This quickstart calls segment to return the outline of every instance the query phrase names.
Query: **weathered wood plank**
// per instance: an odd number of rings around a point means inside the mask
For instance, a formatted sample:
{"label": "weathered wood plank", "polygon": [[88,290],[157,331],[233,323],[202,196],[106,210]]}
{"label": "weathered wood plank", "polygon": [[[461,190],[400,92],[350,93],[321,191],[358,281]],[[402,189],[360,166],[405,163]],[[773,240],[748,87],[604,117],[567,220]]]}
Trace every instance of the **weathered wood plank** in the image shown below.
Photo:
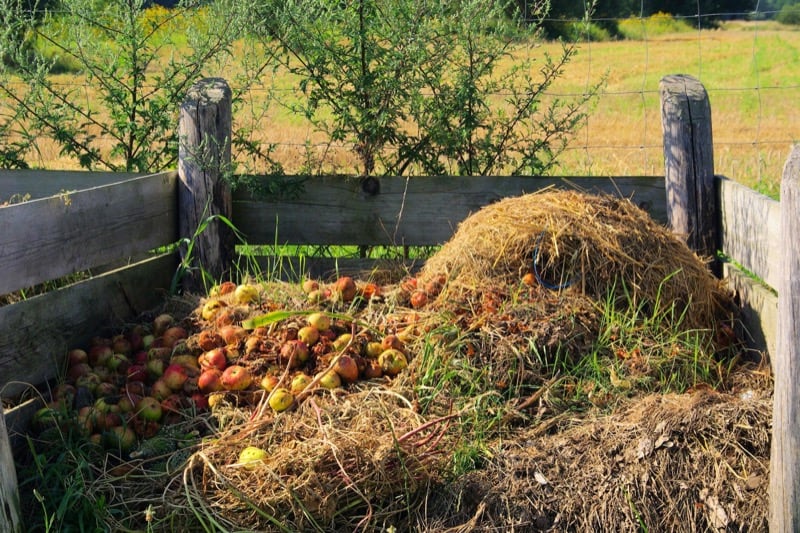
{"label": "weathered wood plank", "polygon": [[179,236],[194,241],[193,253],[188,257],[188,247],[182,247],[181,252],[185,261],[194,267],[183,281],[185,289],[197,290],[203,287],[202,272],[207,272],[213,280],[221,279],[229,272],[234,251],[234,235],[229,226],[218,220],[206,223],[209,217],[219,215],[231,220],[232,204],[230,185],[223,179],[224,172],[229,168],[231,159],[231,89],[222,78],[211,78],[200,81],[191,88],[180,110],[179,137],[179,186],[178,190],[179,212]]}
{"label": "weathered wood plank", "polygon": [[800,145],[796,145],[793,150],[784,169],[781,185],[781,249],[780,274],[777,285],[778,297],[778,322],[776,348],[774,359],[774,385],[771,452],[770,464],[769,519],[770,531],[774,533],[800,532],[800,386],[800,274],[800,215]]}
{"label": "weathered wood plank", "polygon": [[760,278],[771,287],[776,288],[780,275],[780,254],[783,247],[780,230],[781,204],[740,184],[724,178],[718,178],[718,188],[720,208],[720,245],[723,252],[745,268]]}
{"label": "weathered wood plank", "polygon": [[175,254],[166,254],[11,305],[0,307],[0,323],[3,327],[3,333],[0,337],[0,388],[4,397],[14,398],[31,386],[39,385],[59,375],[68,349],[85,343],[103,327],[107,327],[156,307],[164,298],[177,265]]}
{"label": "weathered wood plank", "polygon": [[768,288],[729,263],[724,263],[724,275],[727,285],[736,296],[739,304],[741,328],[737,333],[745,342],[748,349],[771,358],[776,352],[775,346],[777,327],[778,299],[777,294]]}
{"label": "weathered wood plank", "polygon": [[56,195],[63,192],[81,190],[116,183],[145,175],[141,173],[70,171],[36,170],[0,170],[0,203],[7,201],[15,195],[20,199],[28,194],[31,200]]}
{"label": "weathered wood plank", "polygon": [[529,193],[548,187],[573,188],[589,192],[610,194],[627,197],[646,208],[657,221],[666,222],[663,179],[654,177],[597,178],[575,177],[404,177],[380,177],[380,193],[373,195],[364,194],[359,180],[339,177],[310,178],[298,198],[274,202],[253,200],[242,192],[234,194],[233,215],[235,224],[250,244],[352,244],[372,246],[381,245],[437,245],[447,241],[464,218],[486,205],[505,197]]}
{"label": "weathered wood plank", "polygon": [[[687,75],[670,75],[661,79],[660,86],[667,203],[670,225],[674,232],[685,236],[687,244],[701,256],[714,257],[717,249],[718,237],[716,231],[717,220],[714,181],[712,126],[710,103],[705,89],[699,80]],[[711,266],[717,275],[721,274],[718,263]]]}
{"label": "weathered wood plank", "polygon": [[0,208],[0,227],[4,228],[0,235],[0,294],[5,294],[80,271],[105,264],[177,241],[176,172],[166,172],[93,188]]}

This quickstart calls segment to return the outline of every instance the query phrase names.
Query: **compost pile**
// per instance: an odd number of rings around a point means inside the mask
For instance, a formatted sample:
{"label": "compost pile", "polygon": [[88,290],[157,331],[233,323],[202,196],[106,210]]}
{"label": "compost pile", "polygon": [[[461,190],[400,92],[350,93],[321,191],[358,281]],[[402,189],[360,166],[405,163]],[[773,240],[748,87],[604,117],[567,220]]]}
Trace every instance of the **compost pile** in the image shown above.
{"label": "compost pile", "polygon": [[[374,272],[301,283],[224,283],[197,299],[181,323],[187,336],[171,350],[198,361],[187,377],[199,393],[180,417],[151,430],[107,468],[108,499],[124,528],[278,531],[345,531],[387,529],[425,531],[576,530],[687,531],[729,529],[760,530],[765,527],[771,381],[764,369],[740,364],[732,325],[736,318],[731,295],[684,244],[626,199],[552,190],[496,202],[469,217],[420,272],[388,280]],[[172,427],[171,446],[159,455],[146,450],[151,441],[162,437]]]}

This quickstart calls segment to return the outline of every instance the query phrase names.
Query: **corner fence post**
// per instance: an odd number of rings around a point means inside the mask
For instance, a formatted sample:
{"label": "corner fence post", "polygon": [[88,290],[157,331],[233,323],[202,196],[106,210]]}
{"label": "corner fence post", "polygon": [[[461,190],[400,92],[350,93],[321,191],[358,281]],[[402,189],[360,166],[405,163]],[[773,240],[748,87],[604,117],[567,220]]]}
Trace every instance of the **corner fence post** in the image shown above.
{"label": "corner fence post", "polygon": [[709,267],[718,278],[722,275],[721,265],[716,256],[719,241],[718,220],[718,202],[715,187],[711,111],[707,93],[703,85],[696,79],[687,75],[668,75],[660,80],[660,89],[665,166],[665,181],[667,200],[667,212],[670,226],[673,231],[684,236],[689,247],[701,257],[711,259]]}
{"label": "corner fence post", "polygon": [[774,385],[769,497],[769,530],[774,533],[800,531],[800,385],[800,292],[800,245],[797,238],[800,231],[800,145],[796,145],[785,165],[780,189],[781,219],[781,241],[783,245],[780,263],[780,274],[776,288],[778,292],[778,312],[776,353],[773,359]]}
{"label": "corner fence post", "polygon": [[232,200],[230,186],[224,177],[231,167],[231,125],[232,121],[231,90],[226,81],[220,78],[208,78],[199,81],[190,88],[180,110],[179,128],[178,195],[179,237],[193,243],[192,247],[181,245],[181,260],[192,268],[182,284],[184,289],[195,291],[204,290],[202,270],[208,273],[213,280],[219,280],[229,271],[234,253],[234,235],[232,229],[221,220],[207,221],[212,216],[222,216],[230,220],[232,216]]}
{"label": "corner fence post", "polygon": [[8,436],[2,405],[0,405],[0,532],[21,533],[23,529],[21,520],[19,496],[15,463]]}

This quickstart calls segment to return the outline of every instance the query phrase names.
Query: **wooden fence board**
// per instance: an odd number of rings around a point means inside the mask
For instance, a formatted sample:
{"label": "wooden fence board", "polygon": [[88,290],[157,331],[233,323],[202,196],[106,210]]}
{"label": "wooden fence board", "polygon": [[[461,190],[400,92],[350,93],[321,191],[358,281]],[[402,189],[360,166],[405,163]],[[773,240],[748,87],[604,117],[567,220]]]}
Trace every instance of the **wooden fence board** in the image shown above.
{"label": "wooden fence board", "polygon": [[777,325],[778,301],[777,294],[761,283],[744,273],[736,267],[726,263],[724,267],[724,275],[727,285],[737,296],[741,314],[738,335],[743,339],[749,349],[771,356],[775,354],[775,343],[777,331]]}
{"label": "wooden fence board", "polygon": [[166,254],[11,305],[0,307],[0,322],[3,326],[3,333],[0,337],[0,392],[4,398],[14,398],[31,386],[39,385],[59,375],[62,370],[65,355],[69,348],[82,345],[104,328],[153,308],[163,301],[178,260],[174,254]]}
{"label": "wooden fence board", "polygon": [[460,221],[484,206],[505,197],[534,192],[551,186],[632,197],[633,201],[647,209],[656,220],[666,222],[663,179],[648,177],[605,178],[519,177],[418,177],[414,178],[390,177],[380,179],[380,193],[371,196],[364,193],[358,180],[339,177],[328,177],[306,182],[304,192],[297,198],[274,202],[253,200],[243,193],[234,194],[233,219],[250,244],[296,243],[330,245],[340,244],[377,245],[436,245],[448,241]]}
{"label": "wooden fence board", "polygon": [[39,170],[0,170],[0,203],[7,201],[15,194],[20,199],[28,194],[32,200],[55,195],[68,191],[74,191],[116,183],[145,175],[141,173],[109,172],[68,171]]}
{"label": "wooden fence board", "polygon": [[720,224],[721,246],[724,253],[760,278],[771,287],[777,287],[780,275],[779,266],[780,255],[783,245],[780,241],[780,218],[781,214],[780,203],[756,192],[740,184],[724,178],[719,178],[718,184],[721,219]]}
{"label": "wooden fence board", "polygon": [[123,258],[135,256],[142,252],[177,240],[177,177],[175,171],[131,179],[120,183],[107,185],[0,208],[0,227],[4,228],[0,236],[0,294],[5,294]]}

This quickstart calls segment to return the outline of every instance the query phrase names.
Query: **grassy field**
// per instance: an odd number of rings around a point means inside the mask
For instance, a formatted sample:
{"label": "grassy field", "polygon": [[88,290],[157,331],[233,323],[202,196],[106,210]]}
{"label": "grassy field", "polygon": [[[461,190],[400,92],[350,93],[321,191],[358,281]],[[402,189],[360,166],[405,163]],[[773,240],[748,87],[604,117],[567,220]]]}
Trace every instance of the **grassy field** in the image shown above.
{"label": "grassy field", "polygon": [[[743,183],[771,196],[777,196],[782,169],[793,142],[800,138],[800,110],[796,104],[800,95],[800,71],[796,68],[800,45],[800,30],[771,23],[735,22],[717,30],[694,31],[653,36],[640,41],[585,43],[553,91],[555,97],[579,94],[606,75],[607,82],[585,126],[578,132],[555,173],[566,175],[659,175],[663,173],[663,155],[658,82],[666,75],[680,73],[695,76],[703,82],[709,94],[712,108],[716,172]],[[281,106],[272,105],[256,130],[260,139],[278,145],[275,154],[288,173],[298,172],[306,158],[306,142],[314,145],[323,141],[301,117],[294,116]],[[288,75],[265,80],[265,87],[252,94],[255,101],[262,100],[268,89],[276,88],[279,95],[288,95],[296,84]],[[55,147],[43,146],[40,165],[49,168],[77,168],[77,163],[61,160]],[[515,53],[540,58],[545,51],[557,56],[559,48],[555,43],[538,46],[522,46]],[[354,158],[344,146],[334,157],[334,166],[342,172],[354,172]],[[205,72],[210,76],[229,77],[237,65],[225,65]],[[234,118],[234,127],[250,120],[251,111],[243,110]]]}

